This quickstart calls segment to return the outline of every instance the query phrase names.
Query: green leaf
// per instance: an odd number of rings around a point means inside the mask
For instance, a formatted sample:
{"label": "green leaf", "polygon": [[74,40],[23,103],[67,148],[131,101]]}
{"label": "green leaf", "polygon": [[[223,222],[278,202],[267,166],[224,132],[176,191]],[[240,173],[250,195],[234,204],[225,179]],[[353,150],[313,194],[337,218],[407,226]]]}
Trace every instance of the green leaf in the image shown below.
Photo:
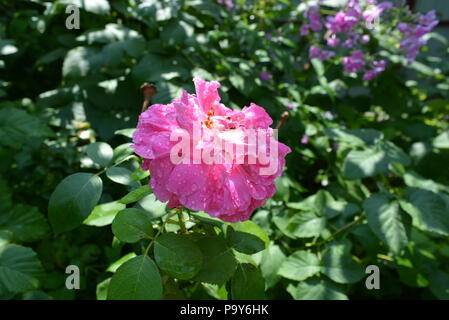
{"label": "green leaf", "polygon": [[123,167],[111,167],[106,170],[106,174],[109,179],[117,183],[125,185],[134,186],[139,186],[139,182],[133,181],[131,177],[132,173],[131,171]]}
{"label": "green leaf", "polygon": [[398,147],[389,141],[382,141],[378,146],[361,151],[355,150],[352,151],[347,155],[343,164],[343,171],[346,179],[358,179],[368,177],[387,172],[389,164],[396,162],[403,164],[405,166],[409,165],[410,161],[409,157]]}
{"label": "green leaf", "polygon": [[112,224],[112,230],[115,236],[121,241],[129,243],[133,243],[145,238],[151,238],[153,235],[153,230],[152,223],[148,214],[141,210],[133,208],[129,208],[121,211],[117,214]]}
{"label": "green leaf", "polygon": [[269,243],[269,239],[265,231],[261,228],[255,223],[251,221],[246,221],[244,222],[234,223],[228,227],[227,232],[227,237],[230,245],[236,250],[243,253],[248,254],[253,254],[263,250],[267,247]]}
{"label": "green leaf", "polygon": [[262,252],[262,258],[261,256],[260,266],[262,274],[266,281],[266,285],[267,289],[272,287],[278,282],[281,277],[277,274],[280,267],[286,258],[286,257],[278,245],[271,244],[266,250]]}
{"label": "green leaf", "polygon": [[345,159],[343,166],[344,175],[346,179],[356,179],[368,177],[375,175],[379,173],[384,172],[388,169],[388,162],[385,153],[381,150],[368,149],[361,151],[354,150],[349,153]]}
{"label": "green leaf", "polygon": [[48,234],[49,228],[47,222],[42,214],[38,210],[37,208],[27,206],[19,204],[9,211],[0,215],[0,230],[7,230],[10,234],[10,238],[19,242],[30,242],[39,240],[43,238]]}
{"label": "green leaf", "polygon": [[132,138],[134,133],[136,129],[134,128],[128,128],[124,129],[117,130],[113,133],[116,135],[122,135],[129,138]]}
{"label": "green leaf", "polygon": [[299,283],[297,287],[290,285],[286,290],[292,295],[295,300],[347,300],[348,298],[342,289],[337,285],[326,279],[321,279],[313,278]]}
{"label": "green leaf", "polygon": [[221,286],[231,278],[235,271],[237,264],[230,248],[227,247],[225,240],[216,236],[207,236],[203,237],[199,237],[195,242],[200,249],[203,255],[203,264],[199,272],[193,280],[215,284]]}
{"label": "green leaf", "polygon": [[265,281],[259,268],[256,267],[251,264],[244,263],[246,264],[239,264],[231,282],[231,296],[233,300],[260,300],[265,299]]}
{"label": "green leaf", "polygon": [[152,219],[158,218],[166,213],[166,203],[163,203],[158,200],[154,194],[148,194],[150,195],[146,196],[140,200],[139,201],[137,206],[141,208],[150,215]]}
{"label": "green leaf", "polygon": [[90,214],[99,200],[102,192],[102,180],[96,175],[88,173],[77,173],[67,177],[61,182],[58,185],[50,197],[49,206],[49,219],[56,234],[71,230],[79,226]]}
{"label": "green leaf", "polygon": [[358,146],[371,145],[378,141],[383,137],[382,133],[376,130],[372,129],[358,129],[354,130],[339,128],[325,128],[325,133],[329,138],[344,142],[354,146]]}
{"label": "green leaf", "polygon": [[385,243],[386,243],[393,252],[398,253],[404,248],[408,241],[405,227],[402,220],[399,203],[391,195],[385,194],[375,194],[364,201],[363,206],[367,214],[368,224],[373,232]]}
{"label": "green leaf", "polygon": [[330,245],[323,257],[322,264],[323,265],[321,271],[335,282],[344,284],[347,283],[354,283],[359,281],[365,276],[362,266],[356,263],[352,258],[350,253],[351,243],[348,241],[339,241],[341,242],[336,242]]}
{"label": "green leaf", "polygon": [[88,156],[96,163],[103,167],[107,167],[110,163],[113,157],[113,150],[109,145],[109,144],[102,142],[97,142],[89,145],[88,146],[86,150]]}
{"label": "green leaf", "polygon": [[109,272],[115,273],[120,266],[124,263],[133,258],[137,256],[134,252],[131,252],[122,257],[118,260],[109,265],[109,267],[105,270]]}
{"label": "green leaf", "polygon": [[58,48],[56,49],[51,51],[38,58],[36,62],[35,61],[35,66],[37,66],[51,63],[65,56],[66,52],[66,49],[62,48]]}
{"label": "green leaf", "polygon": [[76,47],[67,52],[66,56],[65,56],[62,69],[62,73],[63,77],[72,78],[81,78],[87,76],[91,67],[91,62],[89,59],[89,57],[96,53],[92,48],[80,47]]}
{"label": "green leaf", "polygon": [[449,205],[440,195],[431,191],[417,188],[407,188],[405,192],[404,199],[400,203],[402,209],[408,213],[412,217],[413,225],[420,230],[434,232],[443,235],[449,235]]}
{"label": "green leaf", "polygon": [[95,206],[93,210],[86,220],[83,221],[83,224],[100,227],[105,226],[111,224],[118,212],[126,208],[126,205],[118,202],[114,201]]}
{"label": "green leaf", "polygon": [[155,263],[149,257],[140,255],[126,262],[120,266],[110,281],[108,290],[107,299],[110,300],[158,300],[162,299],[163,295],[162,280],[158,269]]}
{"label": "green leaf", "polygon": [[431,291],[438,299],[445,300],[449,300],[449,274],[445,272],[439,271],[437,271],[430,276],[430,286],[429,286]]}
{"label": "green leaf", "polygon": [[203,263],[203,257],[202,253],[196,244],[185,236],[171,233],[166,233],[157,238],[154,248],[154,254],[156,262],[161,270],[168,274],[169,276],[183,280],[187,280],[193,278],[200,270]]}
{"label": "green leaf", "polygon": [[37,258],[35,253],[32,249],[13,244],[8,244],[0,247],[0,296],[8,292],[15,293],[23,292],[37,288],[39,283],[38,279],[42,272],[42,268],[40,262]]}
{"label": "green leaf", "polygon": [[437,148],[444,149],[448,149],[449,147],[449,130],[448,130],[435,137],[433,141],[433,146]]}
{"label": "green leaf", "polygon": [[113,162],[116,163],[122,161],[128,157],[130,157],[134,152],[134,151],[131,147],[130,149],[131,143],[126,143],[116,147],[114,150],[114,155]]}
{"label": "green leaf", "polygon": [[107,297],[107,293],[110,281],[111,281],[111,277],[109,278],[107,278],[101,282],[97,284],[96,289],[96,296],[97,300],[106,300]]}
{"label": "green leaf", "polygon": [[32,137],[36,137],[47,136],[51,134],[50,129],[37,118],[20,109],[6,107],[0,109],[0,145],[15,149],[19,149]]}
{"label": "green leaf", "polygon": [[109,14],[110,12],[110,6],[108,1],[106,0],[91,0],[87,1],[79,0],[60,0],[61,3],[67,4],[71,4],[75,5],[79,8],[81,8],[85,10],[86,11],[91,12],[97,14]]}
{"label": "green leaf", "polygon": [[179,45],[183,43],[192,36],[194,32],[194,28],[189,24],[182,20],[175,20],[170,23],[164,27],[161,33],[161,38],[165,40],[163,42],[171,46],[175,45]]}
{"label": "green leaf", "polygon": [[405,184],[410,187],[414,187],[424,189],[426,189],[434,192],[437,193],[441,191],[444,191],[449,193],[449,187],[442,184],[436,182],[430,179],[426,179],[414,172],[406,172],[403,177]]}
{"label": "green leaf", "polygon": [[131,203],[136,202],[147,196],[151,194],[151,190],[148,184],[141,186],[133,190],[129,193],[120,199],[118,202],[123,204],[127,204]]}
{"label": "green leaf", "polygon": [[291,238],[301,238],[314,237],[320,234],[325,227],[326,219],[322,217],[317,216],[313,211],[307,211],[309,212],[292,213],[288,213],[283,216],[278,216],[274,217],[274,222],[279,229],[286,235]]}
{"label": "green leaf", "polygon": [[286,278],[293,280],[300,281],[304,280],[320,272],[321,266],[318,257],[314,254],[308,251],[297,251],[290,256],[284,261],[279,270],[279,275]]}

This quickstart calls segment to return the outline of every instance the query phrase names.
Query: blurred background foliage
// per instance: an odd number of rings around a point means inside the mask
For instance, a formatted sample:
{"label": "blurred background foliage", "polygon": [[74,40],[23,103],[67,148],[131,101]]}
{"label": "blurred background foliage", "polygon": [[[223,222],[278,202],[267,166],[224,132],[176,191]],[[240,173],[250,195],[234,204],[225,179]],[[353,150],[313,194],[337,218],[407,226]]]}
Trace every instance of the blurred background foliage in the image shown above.
{"label": "blurred background foliage", "polygon": [[[407,67],[386,47],[385,54],[392,62],[384,73],[370,83],[343,74],[337,58],[325,64],[308,59],[309,44],[299,33],[304,6],[297,0],[236,0],[232,8],[212,0],[120,0],[14,1],[0,0],[0,270],[0,299],[104,299],[108,279],[118,266],[140,250],[141,244],[124,244],[114,238],[109,225],[125,204],[114,201],[148,182],[148,175],[139,169],[139,159],[130,156],[130,128],[135,127],[142,100],[139,88],[144,81],[154,83],[159,91],[152,103],[167,103],[178,97],[182,89],[193,92],[192,76],[221,81],[222,102],[235,109],[253,102],[264,107],[277,123],[283,111],[290,111],[290,120],[280,129],[279,139],[294,151],[287,157],[287,171],[278,181],[278,193],[251,218],[269,237],[269,247],[254,255],[236,254],[239,261],[259,268],[267,299],[411,298],[420,299],[449,299],[449,125],[449,64],[447,39],[436,33],[430,34],[431,42],[443,48],[435,55],[421,54],[416,62]],[[79,171],[96,173],[108,164],[97,160],[87,147],[98,141],[108,144],[91,146],[113,149],[110,161],[120,165],[107,171],[96,215],[74,230],[57,234],[48,222],[48,202],[53,191],[63,178]],[[239,299],[239,290],[221,286],[164,279],[165,298],[230,298]],[[150,194],[144,194],[134,207],[151,213],[156,225],[165,208]],[[81,291],[65,289],[65,267],[70,264],[78,265],[82,273]],[[381,268],[381,290],[366,290],[364,268],[372,263]],[[68,30],[65,26],[67,4],[77,4],[81,9],[79,30]],[[242,274],[236,273],[233,279],[238,282]]]}

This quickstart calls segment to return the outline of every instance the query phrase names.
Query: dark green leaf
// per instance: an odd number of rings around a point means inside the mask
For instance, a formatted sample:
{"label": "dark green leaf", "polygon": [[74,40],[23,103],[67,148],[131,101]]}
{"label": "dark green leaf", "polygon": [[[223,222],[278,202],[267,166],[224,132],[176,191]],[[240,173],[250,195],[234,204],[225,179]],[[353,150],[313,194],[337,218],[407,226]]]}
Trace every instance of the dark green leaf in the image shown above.
{"label": "dark green leaf", "polygon": [[155,263],[148,256],[137,256],[121,265],[112,278],[109,284],[107,298],[109,300],[158,300],[162,299],[163,295],[162,280],[158,269]]}
{"label": "dark green leaf", "polygon": [[119,212],[116,216],[112,223],[112,230],[115,236],[121,241],[131,243],[136,242],[144,238],[149,238],[153,236],[153,232],[152,223],[148,214],[141,210],[132,208],[128,208]]}
{"label": "dark green leaf", "polygon": [[49,218],[52,226],[55,233],[62,233],[73,229],[79,226],[87,218],[94,208],[100,198],[102,191],[102,181],[98,176],[88,173],[77,173],[67,177],[61,182],[60,182],[51,196],[49,203]]}
{"label": "dark green leaf", "polygon": [[185,236],[171,233],[167,233],[160,236],[155,243],[154,252],[156,262],[160,268],[170,276],[178,279],[187,280],[193,278],[200,270],[203,263],[203,257],[202,253],[196,244]]}

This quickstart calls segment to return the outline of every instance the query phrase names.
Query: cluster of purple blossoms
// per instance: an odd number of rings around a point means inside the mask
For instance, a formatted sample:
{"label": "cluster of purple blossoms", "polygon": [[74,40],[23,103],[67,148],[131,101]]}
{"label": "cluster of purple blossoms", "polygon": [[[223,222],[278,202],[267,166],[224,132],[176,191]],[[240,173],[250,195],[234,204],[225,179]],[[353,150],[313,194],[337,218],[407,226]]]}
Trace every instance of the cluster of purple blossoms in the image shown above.
{"label": "cluster of purple blossoms", "polygon": [[[300,34],[304,36],[311,34],[316,38],[309,50],[309,58],[314,58],[324,61],[337,55],[342,56],[343,68],[346,73],[364,72],[363,80],[370,81],[374,79],[385,70],[387,64],[386,60],[378,58],[378,54],[372,52],[368,46],[373,36],[372,31],[377,27],[382,15],[387,14],[390,10],[395,9],[392,2],[386,1],[380,3],[376,0],[348,0],[344,6],[337,13],[323,17],[320,12],[320,4],[314,5],[305,10],[304,15],[306,23],[301,26]],[[438,24],[434,10],[426,14],[413,15],[408,8],[401,9],[401,13],[405,16],[401,21],[415,21],[415,23],[400,23],[397,27],[402,36],[400,48],[404,53],[409,63],[413,62],[419,52],[420,48],[425,44],[424,36],[428,33]],[[323,38],[327,44],[320,44]]]}
{"label": "cluster of purple blossoms", "polygon": [[418,54],[421,47],[426,44],[424,36],[432,30],[438,23],[434,10],[433,10],[424,15],[420,15],[416,24],[414,25],[410,23],[400,23],[398,26],[399,31],[403,34],[404,38],[401,42],[400,47],[405,53],[409,64],[413,62]]}
{"label": "cluster of purple blossoms", "polygon": [[234,5],[233,0],[217,0],[217,3],[221,5],[226,5],[227,9],[229,9],[229,10],[233,9]]}

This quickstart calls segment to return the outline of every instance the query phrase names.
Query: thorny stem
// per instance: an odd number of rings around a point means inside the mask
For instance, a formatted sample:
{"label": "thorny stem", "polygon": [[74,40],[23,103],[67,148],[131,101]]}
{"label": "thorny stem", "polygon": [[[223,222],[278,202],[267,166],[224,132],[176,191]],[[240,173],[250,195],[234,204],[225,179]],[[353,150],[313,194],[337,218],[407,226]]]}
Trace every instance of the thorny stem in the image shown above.
{"label": "thorny stem", "polygon": [[182,234],[186,234],[187,232],[186,226],[183,217],[182,207],[179,207],[179,209],[177,211],[178,220],[181,231]]}
{"label": "thorny stem", "polygon": [[289,117],[289,113],[290,112],[286,111],[282,113],[281,118],[278,123],[276,127],[276,129],[279,129],[288,121]]}
{"label": "thorny stem", "polygon": [[156,86],[152,84],[147,83],[143,83],[140,88],[141,91],[144,97],[143,105],[142,106],[141,113],[145,111],[151,103],[151,100],[154,95],[158,92]]}
{"label": "thorny stem", "polygon": [[165,227],[165,225],[168,221],[171,216],[175,214],[173,213],[169,213],[165,221],[163,223],[158,231],[149,244],[145,250],[144,255],[144,256],[148,255],[149,250],[153,244],[154,244],[156,240],[160,235],[162,231]]}
{"label": "thorny stem", "polygon": [[346,225],[342,227],[337,230],[327,238],[324,240],[318,243],[312,244],[306,244],[305,246],[309,248],[312,247],[319,247],[324,244],[330,241],[337,235],[340,233],[345,231],[356,224],[363,220],[364,217],[365,219],[365,212],[358,217],[358,218]]}

